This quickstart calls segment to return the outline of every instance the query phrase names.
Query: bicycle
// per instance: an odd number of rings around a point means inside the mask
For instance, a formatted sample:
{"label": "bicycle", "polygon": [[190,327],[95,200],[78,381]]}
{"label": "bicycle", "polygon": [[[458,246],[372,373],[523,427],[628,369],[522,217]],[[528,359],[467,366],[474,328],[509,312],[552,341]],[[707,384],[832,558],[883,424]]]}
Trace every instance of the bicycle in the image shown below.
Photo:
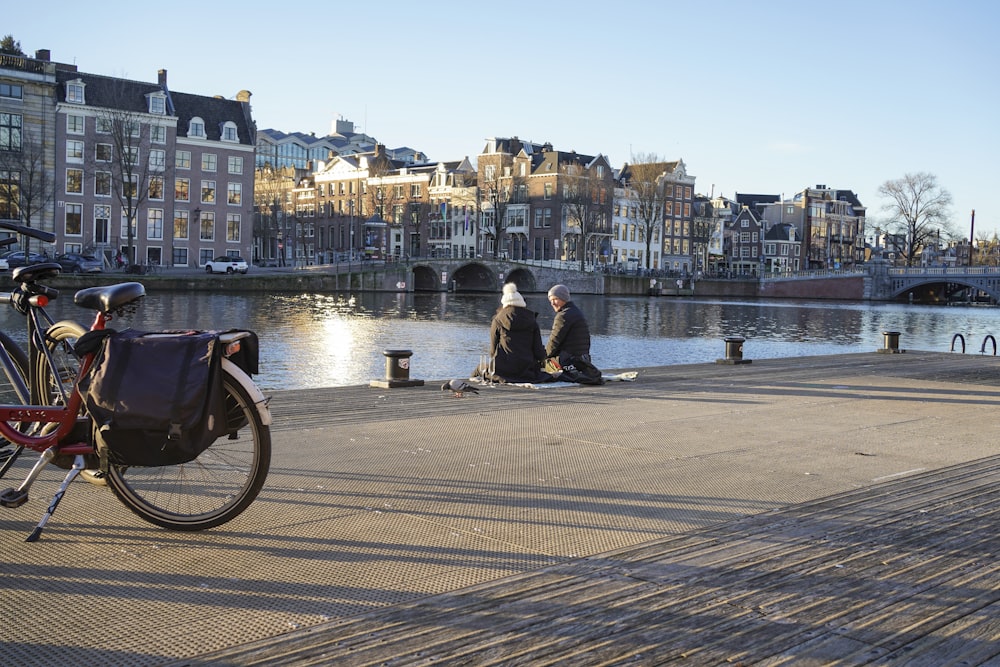
{"label": "bicycle", "polygon": [[[25,541],[36,542],[70,485],[80,472],[100,466],[91,417],[87,414],[79,386],[95,362],[96,351],[77,356],[74,343],[89,330],[70,320],[54,322],[44,307],[59,295],[57,290],[42,283],[60,274],[60,266],[50,262],[15,268],[11,277],[17,286],[10,292],[0,294],[0,304],[8,303],[26,317],[27,353],[5,332],[0,331],[0,441],[14,448],[5,461],[0,457],[0,477],[5,476],[25,449],[40,453],[37,460],[19,486],[0,491],[0,506],[17,508],[28,502],[28,491],[49,462],[68,470],[42,518]],[[227,432],[194,460],[183,464],[153,467],[108,464],[106,482],[116,497],[136,515],[155,525],[173,530],[196,531],[220,526],[242,513],[258,496],[269,470],[271,446],[268,400],[252,380],[233,360],[250,332],[237,331],[218,334],[222,350],[222,382],[225,397]],[[92,287],[75,292],[74,303],[95,313],[89,331],[103,331],[111,321],[135,311],[146,292],[141,283],[127,282],[103,287]],[[1,221],[0,228],[52,243],[54,234]]]}

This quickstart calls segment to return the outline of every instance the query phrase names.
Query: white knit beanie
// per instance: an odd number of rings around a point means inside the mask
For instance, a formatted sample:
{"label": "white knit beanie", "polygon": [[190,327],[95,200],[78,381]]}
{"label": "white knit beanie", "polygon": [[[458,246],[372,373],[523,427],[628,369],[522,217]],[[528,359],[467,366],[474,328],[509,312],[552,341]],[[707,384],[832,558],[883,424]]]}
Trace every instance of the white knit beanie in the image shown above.
{"label": "white knit beanie", "polygon": [[515,306],[526,307],[526,303],[521,294],[518,292],[516,283],[508,283],[503,286],[503,294],[501,298],[501,306]]}

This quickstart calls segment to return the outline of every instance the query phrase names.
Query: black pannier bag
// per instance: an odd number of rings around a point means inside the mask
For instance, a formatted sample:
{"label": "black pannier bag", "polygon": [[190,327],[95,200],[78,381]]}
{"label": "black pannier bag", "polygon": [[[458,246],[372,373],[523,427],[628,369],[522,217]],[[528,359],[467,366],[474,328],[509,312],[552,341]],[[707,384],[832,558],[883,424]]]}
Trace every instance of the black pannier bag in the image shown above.
{"label": "black pannier bag", "polygon": [[93,420],[95,437],[102,465],[151,466],[174,465],[194,460],[219,437],[227,432],[225,395],[222,381],[221,346],[216,332],[146,333],[132,330],[106,335],[91,372],[80,382],[80,390],[87,409]]}

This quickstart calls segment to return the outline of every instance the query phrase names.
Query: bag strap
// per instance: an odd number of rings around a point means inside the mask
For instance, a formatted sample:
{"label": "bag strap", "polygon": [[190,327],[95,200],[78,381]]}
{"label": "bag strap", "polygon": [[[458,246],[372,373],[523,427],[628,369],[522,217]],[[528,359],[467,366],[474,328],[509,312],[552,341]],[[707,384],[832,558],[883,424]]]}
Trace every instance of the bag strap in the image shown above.
{"label": "bag strap", "polygon": [[[182,435],[181,429],[182,427],[180,409],[181,402],[187,387],[187,382],[194,356],[199,346],[192,341],[186,348],[181,368],[181,374],[178,380],[171,406],[171,419],[167,435],[167,441],[173,441],[180,440]],[[209,342],[210,349],[215,342]]]}

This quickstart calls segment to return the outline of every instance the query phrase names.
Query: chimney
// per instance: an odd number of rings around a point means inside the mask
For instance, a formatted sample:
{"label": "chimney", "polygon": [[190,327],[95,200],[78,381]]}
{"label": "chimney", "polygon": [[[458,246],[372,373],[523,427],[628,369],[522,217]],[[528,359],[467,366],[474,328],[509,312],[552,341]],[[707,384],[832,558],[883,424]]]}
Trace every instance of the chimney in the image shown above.
{"label": "chimney", "polygon": [[158,84],[161,88],[166,89],[167,85],[167,69],[159,69],[158,72]]}
{"label": "chimney", "polygon": [[51,57],[50,49],[40,49],[35,51],[35,59],[41,61],[49,61]]}
{"label": "chimney", "polygon": [[249,103],[252,93],[249,91],[244,89],[239,91],[236,96],[237,101],[244,103]]}

